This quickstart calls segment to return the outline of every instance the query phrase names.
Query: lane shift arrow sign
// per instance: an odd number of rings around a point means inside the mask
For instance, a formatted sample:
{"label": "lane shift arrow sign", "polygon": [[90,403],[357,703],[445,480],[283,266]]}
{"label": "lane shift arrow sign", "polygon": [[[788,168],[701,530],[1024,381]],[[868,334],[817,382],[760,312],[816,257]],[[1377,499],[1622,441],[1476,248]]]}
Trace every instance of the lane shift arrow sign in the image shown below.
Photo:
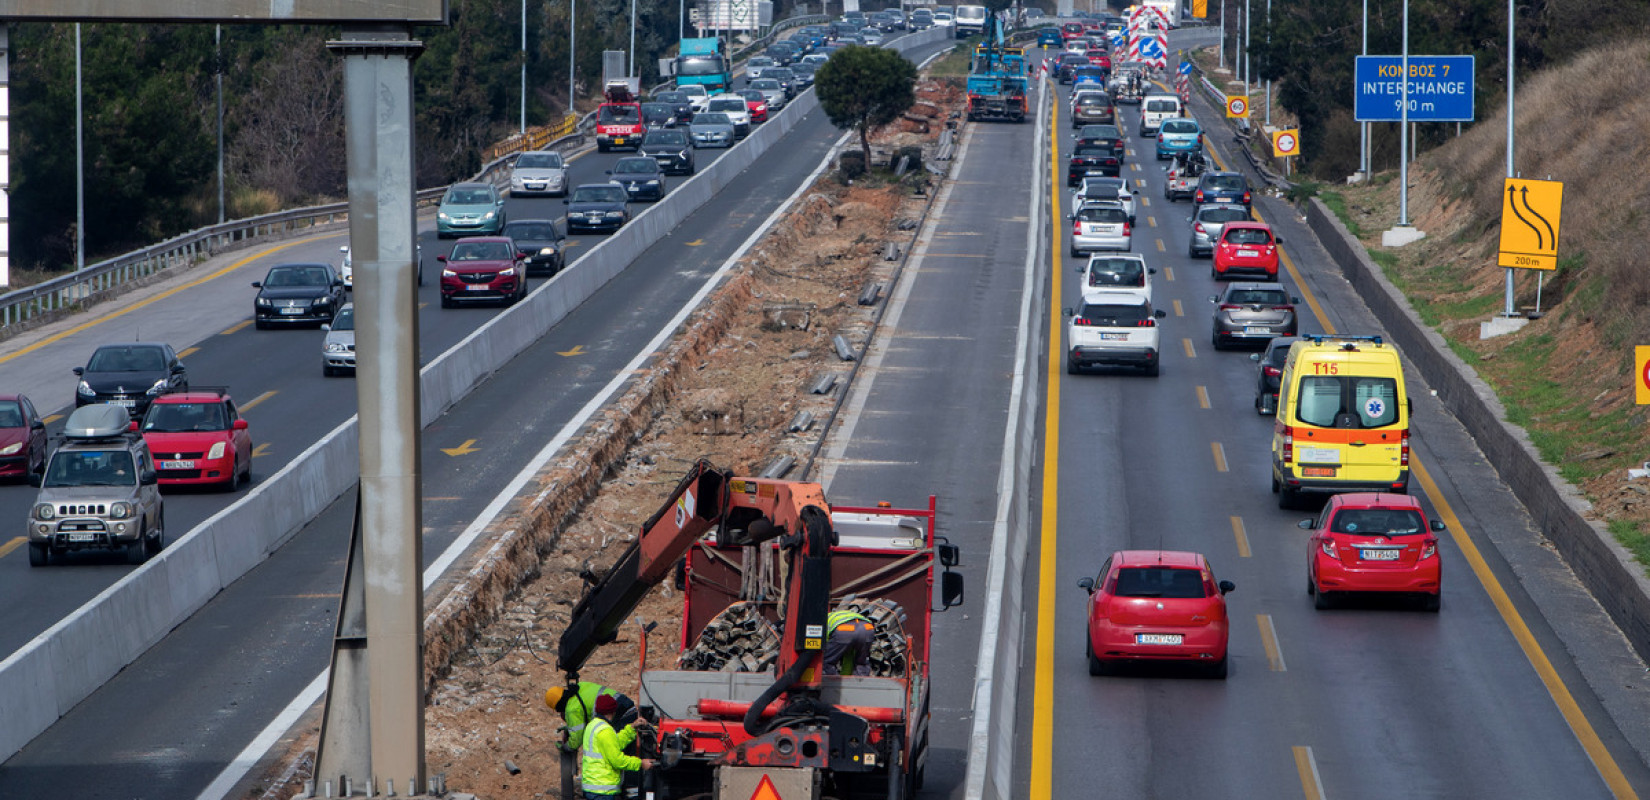
{"label": "lane shift arrow sign", "polygon": [[473,439],[469,439],[456,448],[442,448],[442,452],[450,456],[454,457],[471,454],[480,450],[474,446],[477,440]]}
{"label": "lane shift arrow sign", "polygon": [[577,345],[569,351],[557,351],[558,355],[566,357],[571,357],[585,354],[585,352],[582,345]]}

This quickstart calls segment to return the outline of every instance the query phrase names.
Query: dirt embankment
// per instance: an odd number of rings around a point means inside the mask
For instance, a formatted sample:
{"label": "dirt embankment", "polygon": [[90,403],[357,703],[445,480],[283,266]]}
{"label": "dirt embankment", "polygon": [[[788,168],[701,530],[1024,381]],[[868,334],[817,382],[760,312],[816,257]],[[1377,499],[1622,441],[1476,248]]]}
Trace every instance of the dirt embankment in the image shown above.
{"label": "dirt embankment", "polygon": [[[570,460],[580,467],[548,468],[536,487],[539,499],[499,521],[501,535],[535,531],[520,545],[497,544],[482,560],[501,578],[446,602],[466,607],[450,615],[452,631],[429,636],[427,664],[438,673],[426,712],[428,770],[446,775],[449,787],[491,800],[526,800],[559,796],[558,716],[542,703],[543,690],[563,680],[555,665],[556,642],[585,586],[582,570],[605,571],[697,458],[707,458],[720,467],[752,475],[780,454],[803,460],[821,434],[819,427],[793,434],[788,425],[801,409],[825,421],[841,387],[828,396],[810,395],[807,388],[820,374],[848,372],[833,348],[832,337],[841,333],[857,348],[869,333],[875,309],[856,302],[866,284],[886,280],[894,265],[882,258],[887,241],[907,243],[933,192],[914,194],[912,184],[929,180],[919,172],[902,182],[871,176],[846,185],[829,171],[742,260],[731,277],[613,411],[592,424]],[[954,85],[919,80],[917,106],[872,142],[879,153],[908,145],[927,145],[927,155],[963,97]],[[681,637],[680,594],[666,583],[648,595],[632,619],[660,624],[648,641],[649,667],[672,667]],[[635,695],[641,649],[639,625],[628,625],[616,643],[601,648],[580,676]],[[283,781],[266,783],[264,797],[291,797],[306,769]],[[313,732],[292,747],[295,757],[314,750]],[[587,482],[595,494],[586,503],[578,493]],[[493,596],[491,602],[471,603],[468,595]],[[521,769],[511,776],[506,759]]]}

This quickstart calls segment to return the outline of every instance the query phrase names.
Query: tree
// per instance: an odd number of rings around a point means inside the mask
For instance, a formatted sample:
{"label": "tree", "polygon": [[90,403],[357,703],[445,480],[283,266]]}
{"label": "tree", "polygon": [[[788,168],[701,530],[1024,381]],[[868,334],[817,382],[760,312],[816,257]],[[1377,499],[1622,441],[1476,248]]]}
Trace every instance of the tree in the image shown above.
{"label": "tree", "polygon": [[915,103],[914,86],[917,70],[913,63],[893,50],[860,46],[848,46],[835,53],[815,74],[815,91],[819,102],[832,124],[840,128],[857,130],[868,162],[870,156],[869,133],[894,121]]}

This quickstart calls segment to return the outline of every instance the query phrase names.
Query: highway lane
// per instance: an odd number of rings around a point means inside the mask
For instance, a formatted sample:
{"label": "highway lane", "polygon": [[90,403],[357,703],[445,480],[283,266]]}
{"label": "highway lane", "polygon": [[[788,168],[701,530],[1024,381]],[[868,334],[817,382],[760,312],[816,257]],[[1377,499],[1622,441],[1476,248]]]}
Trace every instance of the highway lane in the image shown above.
{"label": "highway lane", "polygon": [[[1052,591],[1052,628],[1036,643],[1038,689],[1025,692],[1026,704],[1051,710],[1036,723],[1029,796],[1036,799],[1105,792],[1121,796],[1177,796],[1215,792],[1236,797],[1621,797],[1650,785],[1640,725],[1645,701],[1599,686],[1599,676],[1634,680],[1633,660],[1594,603],[1536,604],[1531,595],[1554,595],[1550,585],[1527,590],[1518,579],[1563,582],[1551,565],[1519,573],[1492,547],[1487,531],[1522,534],[1527,552],[1539,535],[1463,435],[1412,375],[1414,456],[1439,484],[1413,483],[1436,519],[1453,509],[1497,582],[1488,588],[1476,578],[1460,540],[1444,541],[1444,611],[1433,616],[1399,604],[1374,602],[1329,612],[1314,611],[1305,592],[1305,535],[1293,523],[1312,512],[1279,510],[1267,489],[1270,421],[1253,413],[1254,365],[1241,353],[1211,352],[1208,264],[1185,256],[1187,203],[1166,203],[1148,141],[1131,135],[1130,177],[1141,180],[1144,200],[1134,245],[1158,266],[1157,303],[1165,309],[1163,375],[1155,380],[1126,372],[1063,376],[1061,346],[1050,353],[1051,429],[1058,431],[1057,487],[1048,499],[1040,590]],[[1074,585],[1118,548],[1199,550],[1209,556],[1218,578],[1232,580],[1232,677],[1211,682],[1168,670],[1141,667],[1116,677],[1090,678],[1084,662],[1083,592]],[[1262,198],[1256,208],[1283,231],[1293,270],[1327,311],[1321,321],[1303,308],[1303,330],[1372,331],[1375,325],[1285,204]],[[1529,626],[1568,694],[1550,692],[1496,607],[1501,591]],[[1066,307],[1076,303],[1074,259],[1053,271]],[[1613,660],[1615,668],[1585,672],[1579,661]],[[1063,341],[1063,320],[1049,329],[1052,342]],[[1068,213],[1069,192],[1055,198]],[[1131,133],[1136,112],[1124,106]]]}
{"label": "highway lane", "polygon": [[[223,593],[0,768],[0,797],[117,797],[175,798],[195,796],[325,667],[353,501],[346,496],[258,567]],[[426,564],[447,548],[507,483],[632,357],[818,163],[838,134],[818,111],[803,121],[783,146],[777,147],[550,333],[424,431]],[[473,439],[479,450],[456,457],[441,452]],[[581,356],[562,356],[580,344]],[[307,368],[321,382],[317,363]]]}
{"label": "highway lane", "polygon": [[[258,451],[253,470],[254,483],[275,471],[356,412],[354,382],[346,378],[324,378],[320,371],[321,333],[312,328],[258,330],[249,324],[254,282],[275,262],[302,261],[340,262],[339,247],[348,241],[347,230],[338,229],[237,253],[179,280],[179,289],[134,309],[131,301],[119,302],[84,319],[73,318],[21,339],[0,361],[5,390],[28,394],[45,413],[52,414],[54,434],[72,408],[75,380],[69,369],[82,364],[99,344],[140,339],[167,341],[184,354],[192,385],[229,385],[238,404],[258,403],[247,412]],[[131,570],[116,554],[92,553],[72,555],[66,569],[30,569],[25,548],[19,547],[0,559],[0,659],[9,654]],[[421,363],[427,363],[504,310],[492,304],[440,309],[438,255],[449,254],[456,240],[435,237],[432,211],[421,216],[425,284],[418,289]],[[236,495],[191,490],[167,492],[165,523],[173,540],[235,500]],[[12,521],[0,544],[20,535],[37,491],[25,485],[0,485],[0,520]],[[570,161],[571,185],[606,182],[605,171],[630,152],[596,153],[592,148]],[[507,219],[563,219],[565,206],[560,198],[509,197],[505,208]],[[604,239],[606,234],[579,234],[568,238],[567,258],[574,259]],[[708,167],[727,150],[696,150],[698,167]],[[672,188],[689,178],[666,178]],[[642,213],[650,204],[636,203],[634,213]]]}

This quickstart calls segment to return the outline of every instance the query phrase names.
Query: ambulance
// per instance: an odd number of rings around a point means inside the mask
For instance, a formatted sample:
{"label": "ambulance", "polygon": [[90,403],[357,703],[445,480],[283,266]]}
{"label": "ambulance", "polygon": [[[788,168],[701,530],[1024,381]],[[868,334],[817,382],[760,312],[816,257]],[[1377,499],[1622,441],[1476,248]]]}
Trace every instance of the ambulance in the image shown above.
{"label": "ambulance", "polygon": [[1272,488],[1280,508],[1294,508],[1304,495],[1355,492],[1408,493],[1410,405],[1398,352],[1378,336],[1307,335],[1291,346],[1281,377],[1277,414],[1271,446]]}

